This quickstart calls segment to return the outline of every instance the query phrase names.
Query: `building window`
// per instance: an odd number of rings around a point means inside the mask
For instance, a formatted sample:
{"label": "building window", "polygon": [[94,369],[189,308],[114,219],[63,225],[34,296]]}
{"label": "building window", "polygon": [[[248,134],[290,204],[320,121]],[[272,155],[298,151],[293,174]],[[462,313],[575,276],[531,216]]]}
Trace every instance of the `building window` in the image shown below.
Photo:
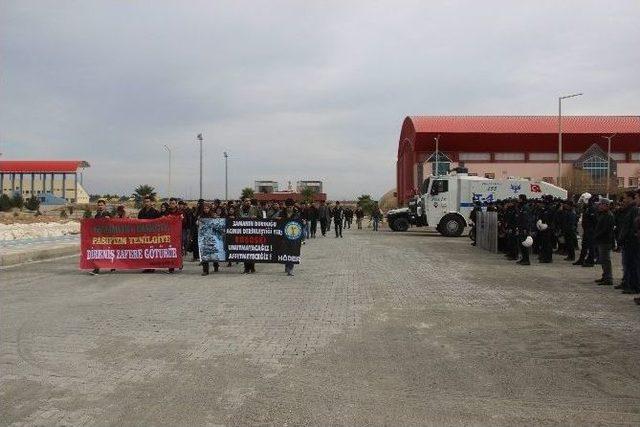
{"label": "building window", "polygon": [[563,161],[577,161],[581,157],[581,153],[563,153]]}
{"label": "building window", "polygon": [[618,188],[622,188],[624,187],[625,179],[624,177],[617,177],[617,184]]}
{"label": "building window", "polygon": [[639,187],[639,178],[637,177],[630,177],[629,180],[629,186],[633,188],[634,187]]}
{"label": "building window", "polygon": [[557,161],[558,157],[558,153],[530,153],[529,156],[529,160],[532,161]]}
{"label": "building window", "polygon": [[485,172],[484,177],[490,179],[495,179],[495,173],[491,172],[492,173],[486,173]]}
{"label": "building window", "polygon": [[459,160],[462,161],[490,161],[491,157],[490,153],[482,153],[463,152],[459,153]]}
{"label": "building window", "polygon": [[519,153],[515,152],[517,153],[494,153],[494,159],[497,161],[510,161],[521,162],[525,161],[525,153]]}
{"label": "building window", "polygon": [[606,179],[607,175],[607,170],[608,164],[607,160],[599,156],[595,155],[586,159],[582,164],[582,169],[588,173],[593,180],[597,180]]}

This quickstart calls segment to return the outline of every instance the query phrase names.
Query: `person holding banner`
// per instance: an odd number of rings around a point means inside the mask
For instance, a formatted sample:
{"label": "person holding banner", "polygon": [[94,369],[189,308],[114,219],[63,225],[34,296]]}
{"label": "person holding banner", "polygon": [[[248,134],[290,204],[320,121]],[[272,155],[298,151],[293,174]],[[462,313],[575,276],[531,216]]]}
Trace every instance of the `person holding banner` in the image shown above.
{"label": "person holding banner", "polygon": [[[299,212],[295,207],[290,204],[292,203],[287,203],[287,206],[284,211],[283,215],[283,219],[296,221],[300,221],[301,219]],[[285,273],[289,276],[294,276],[293,272],[295,263],[291,262],[285,262]]]}
{"label": "person holding banner", "polygon": [[[169,206],[167,210],[164,215],[165,216],[173,216],[180,217],[181,221],[185,218],[184,217],[183,213],[179,210],[178,206],[178,202],[176,198],[173,197],[169,199]],[[174,273],[175,269],[170,267],[166,273],[170,274]],[[181,242],[181,246],[182,244],[182,236],[180,240]]]}
{"label": "person holding banner", "polygon": [[[198,220],[198,227],[202,226],[202,219],[209,218],[219,218],[222,217],[216,213],[222,209],[218,207],[215,213],[211,204],[205,203],[203,206],[203,210]],[[201,260],[202,270],[201,276],[209,275],[210,273],[209,261],[205,260]],[[218,272],[219,268],[219,264],[217,261],[213,261],[214,272]]]}
{"label": "person holding banner", "polygon": [[155,219],[161,216],[159,212],[154,208],[152,198],[146,195],[143,200],[143,205],[138,213],[137,218],[140,219]]}
{"label": "person holding banner", "polygon": [[[101,199],[97,202],[96,214],[95,214],[94,218],[99,219],[109,219],[111,218],[111,214],[106,210],[106,204],[105,200]],[[93,275],[97,275],[101,272],[99,268],[94,268],[90,274]]]}
{"label": "person holding banner", "polygon": [[[245,198],[241,207],[238,214],[238,217],[244,219],[259,219],[260,216],[257,208],[252,202],[249,198]],[[255,262],[244,262],[244,269],[243,274],[250,274],[255,273]]]}

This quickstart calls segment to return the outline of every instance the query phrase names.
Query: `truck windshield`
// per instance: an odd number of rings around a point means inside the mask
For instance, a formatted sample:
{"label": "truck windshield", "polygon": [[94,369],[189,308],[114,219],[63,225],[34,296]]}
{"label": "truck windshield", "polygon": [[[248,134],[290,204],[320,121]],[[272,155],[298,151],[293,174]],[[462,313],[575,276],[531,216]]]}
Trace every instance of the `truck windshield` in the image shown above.
{"label": "truck windshield", "polygon": [[434,180],[431,190],[430,194],[434,196],[448,191],[448,181],[446,180]]}

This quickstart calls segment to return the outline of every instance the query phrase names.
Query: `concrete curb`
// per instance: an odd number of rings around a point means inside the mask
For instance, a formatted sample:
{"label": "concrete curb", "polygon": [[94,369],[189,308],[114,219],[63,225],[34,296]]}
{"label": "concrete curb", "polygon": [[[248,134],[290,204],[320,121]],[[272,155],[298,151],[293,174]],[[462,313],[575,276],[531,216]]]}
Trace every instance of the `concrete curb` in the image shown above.
{"label": "concrete curb", "polygon": [[40,261],[78,254],[80,246],[79,244],[75,244],[39,249],[3,254],[0,255],[0,268],[12,266],[29,262]]}

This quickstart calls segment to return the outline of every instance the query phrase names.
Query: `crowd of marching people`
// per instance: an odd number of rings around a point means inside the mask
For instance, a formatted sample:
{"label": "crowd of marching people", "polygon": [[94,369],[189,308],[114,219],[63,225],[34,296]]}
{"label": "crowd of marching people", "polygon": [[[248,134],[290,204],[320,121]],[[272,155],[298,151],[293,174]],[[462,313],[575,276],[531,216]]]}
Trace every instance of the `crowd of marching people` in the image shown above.
{"label": "crowd of marching people", "polygon": [[[612,200],[602,197],[585,193],[576,200],[562,200],[547,196],[540,199],[528,199],[523,195],[516,199],[503,200],[483,206],[478,203],[471,212],[470,221],[477,225],[477,215],[484,210],[497,212],[498,224],[498,250],[504,253],[506,258],[520,265],[531,265],[530,253],[537,255],[539,263],[553,263],[554,254],[561,256],[565,262],[571,262],[572,266],[593,267],[597,264],[601,266],[602,276],[594,282],[601,286],[609,286],[620,290],[624,294],[640,294],[640,190],[628,191]],[[623,276],[618,284],[614,283],[612,271],[611,255],[613,251],[621,253]],[[578,240],[580,224],[582,230],[580,246]],[[640,298],[636,297],[634,301],[640,305]]]}
{"label": "crowd of marching people", "polygon": [[[330,203],[323,201],[310,203],[304,202],[295,202],[290,199],[283,202],[265,202],[259,203],[254,199],[245,198],[244,200],[223,202],[217,199],[212,202],[208,202],[202,199],[198,200],[195,206],[189,206],[185,201],[172,198],[156,207],[155,201],[150,197],[144,197],[137,215],[137,219],[153,219],[165,216],[180,216],[182,223],[182,256],[192,253],[192,261],[201,263],[203,276],[210,274],[210,262],[200,262],[198,244],[198,230],[201,218],[258,219],[268,219],[272,220],[289,219],[299,220],[303,227],[302,244],[308,239],[315,239],[319,234],[325,238],[330,232],[333,224],[335,238],[343,238],[343,229],[351,229],[354,220],[356,229],[362,229],[365,213],[361,207],[342,206],[340,202]],[[118,206],[113,213],[107,209],[105,200],[98,200],[95,218],[126,218],[125,206]],[[374,231],[376,231],[384,216],[376,205],[371,216]],[[243,274],[255,273],[255,263],[245,261]],[[285,263],[286,275],[293,276],[293,263]],[[214,273],[219,270],[219,262],[213,262]],[[100,269],[95,269],[90,273],[96,275],[100,273]],[[150,273],[156,270],[148,269],[142,272]],[[166,272],[173,273],[175,269],[171,268]]]}

